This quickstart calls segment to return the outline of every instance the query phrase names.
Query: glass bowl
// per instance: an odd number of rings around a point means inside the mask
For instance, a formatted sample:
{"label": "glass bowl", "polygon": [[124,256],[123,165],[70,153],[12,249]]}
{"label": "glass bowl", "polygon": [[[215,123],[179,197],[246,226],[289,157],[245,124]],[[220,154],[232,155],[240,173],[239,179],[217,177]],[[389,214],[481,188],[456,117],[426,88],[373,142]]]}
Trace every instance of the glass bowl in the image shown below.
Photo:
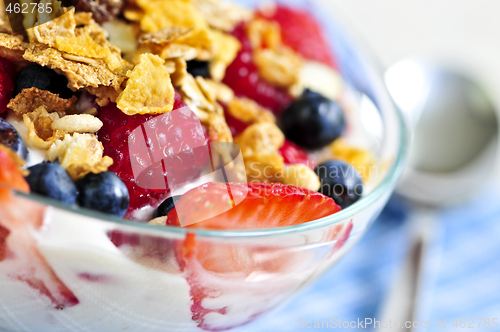
{"label": "glass bowl", "polygon": [[[340,258],[364,233],[385,205],[394,188],[403,168],[407,146],[407,131],[402,116],[392,103],[382,82],[381,75],[359,50],[353,46],[332,16],[310,1],[282,1],[288,5],[307,8],[323,25],[335,52],[342,77],[358,104],[361,117],[367,125],[368,132],[378,122],[372,149],[382,162],[377,182],[362,199],[346,209],[327,217],[299,225],[270,229],[221,231],[164,227],[136,223],[81,209],[70,208],[39,196],[10,191],[11,199],[0,203],[0,329],[8,331],[190,331],[201,330],[216,331],[230,329],[253,321],[290,298],[293,294],[313,281]],[[247,0],[240,3],[252,6],[261,1]],[[6,219],[13,228],[3,227]]]}

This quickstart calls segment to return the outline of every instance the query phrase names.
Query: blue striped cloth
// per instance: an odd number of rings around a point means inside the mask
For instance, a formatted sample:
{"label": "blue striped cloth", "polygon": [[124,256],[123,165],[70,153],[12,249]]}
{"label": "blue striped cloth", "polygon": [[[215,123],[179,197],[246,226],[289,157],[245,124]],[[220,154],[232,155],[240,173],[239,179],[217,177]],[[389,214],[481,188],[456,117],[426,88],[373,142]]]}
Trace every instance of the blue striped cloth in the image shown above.
{"label": "blue striped cloth", "polygon": [[[498,201],[500,189],[490,188],[473,200],[461,206],[439,210],[435,234],[425,261],[423,283],[418,319],[431,322],[428,331],[460,331],[460,319],[475,319],[466,321],[466,325],[474,326],[473,331],[492,331],[500,329],[484,328],[484,321],[478,329],[479,318],[500,318],[500,205]],[[315,283],[297,295],[291,302],[250,325],[237,330],[238,332],[297,331],[307,330],[300,322],[311,321],[354,321],[374,318],[380,320],[379,314],[389,289],[397,277],[408,250],[410,230],[406,222],[412,210],[401,198],[393,197],[379,218],[359,243]],[[437,319],[442,322],[446,318],[447,328],[436,328]],[[333,330],[329,327],[310,330]],[[458,328],[452,325],[457,318]]]}

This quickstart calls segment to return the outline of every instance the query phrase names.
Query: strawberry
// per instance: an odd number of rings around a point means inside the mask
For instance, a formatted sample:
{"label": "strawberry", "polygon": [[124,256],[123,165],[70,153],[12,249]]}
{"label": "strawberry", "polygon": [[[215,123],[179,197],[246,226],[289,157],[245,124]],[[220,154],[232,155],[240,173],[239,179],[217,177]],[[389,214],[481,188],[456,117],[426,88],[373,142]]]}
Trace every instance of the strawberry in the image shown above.
{"label": "strawberry", "polygon": [[[5,264],[0,270],[12,278],[25,283],[51,300],[55,308],[60,309],[78,304],[78,300],[71,290],[60,280],[36,246],[36,241],[32,235],[32,229],[39,229],[43,223],[46,208],[42,205],[16,195],[10,190],[4,187],[0,187],[0,264]],[[5,186],[23,192],[29,192],[29,187],[15,161],[16,156],[11,153],[6,147],[0,145],[0,186]]]}
{"label": "strawberry", "polygon": [[245,25],[241,24],[233,31],[233,35],[241,41],[242,47],[236,58],[233,62],[227,69],[223,82],[232,88],[237,95],[246,97],[252,99],[264,107],[279,115],[294,99],[289,95],[287,91],[278,88],[266,82],[259,76],[257,68],[252,60],[252,48],[247,34]]}
{"label": "strawberry", "polygon": [[[188,233],[182,246],[177,245],[176,254],[178,264],[190,286],[190,293],[192,300],[191,311],[195,320],[200,328],[210,331],[219,331],[245,324],[268,311],[287,296],[300,282],[293,278],[276,278],[298,270],[310,262],[306,252],[302,251],[287,252],[285,257],[280,249],[264,246],[214,242]],[[340,210],[334,202],[323,195],[303,189],[279,184],[252,183],[248,184],[220,184],[210,183],[191,190],[182,196],[168,216],[167,224],[180,225],[179,216],[187,223],[221,212],[216,216],[187,226],[191,228],[226,229],[253,229],[296,225],[332,214]],[[324,234],[325,241],[332,241],[342,234],[343,225],[337,225]],[[256,301],[262,306],[236,306],[233,300],[235,296],[243,298],[249,303]],[[251,277],[269,278],[264,282],[248,282]],[[226,321],[225,314],[232,319]]]}
{"label": "strawberry", "polygon": [[303,10],[296,10],[286,6],[278,5],[271,10],[265,10],[258,13],[260,17],[278,22],[281,27],[281,31],[283,42],[297,52],[301,54],[304,58],[324,63],[334,68],[338,67],[337,66],[321,27],[313,16],[309,13]]}
{"label": "strawberry", "polygon": [[14,91],[15,68],[13,64],[8,60],[0,57],[0,114],[5,112],[7,109],[7,105],[12,97],[13,89]]}
{"label": "strawberry", "polygon": [[[161,188],[153,188],[147,185],[157,180],[164,184],[165,180],[164,175],[170,171],[171,178],[181,178],[187,180],[196,177],[199,173],[199,165],[204,164],[205,155],[198,153],[189,153],[190,147],[196,147],[207,142],[206,133],[199,120],[190,110],[181,114],[177,110],[187,105],[182,102],[180,95],[176,93],[173,116],[163,115],[138,115],[129,116],[121,112],[114,103],[100,109],[99,117],[104,124],[97,136],[104,146],[104,154],[112,158],[114,162],[110,169],[118,175],[128,188],[130,196],[130,203],[126,218],[134,219],[134,211],[149,205],[154,207],[162,202],[169,192],[168,186]],[[167,163],[165,173],[151,172],[143,172],[147,175],[139,179],[134,178],[132,160],[136,161],[139,158],[148,159],[148,152],[155,161],[159,161],[158,153],[162,154],[166,151],[172,151],[172,154],[176,154],[175,162]],[[137,133],[137,128],[141,130],[143,126],[146,137],[142,135],[136,137],[136,144],[146,141],[147,148],[129,146],[129,138],[132,133]],[[161,120],[156,122],[152,119],[162,116]],[[134,155],[130,156],[131,148]],[[155,165],[148,165],[153,169]],[[151,177],[147,178],[148,173]]]}
{"label": "strawberry", "polygon": [[191,190],[182,196],[173,210],[169,212],[167,224],[177,226],[186,225],[192,228],[219,229],[252,229],[282,227],[300,224],[330,215],[340,210],[333,200],[319,193],[296,187],[275,183],[270,184],[256,183],[243,184],[237,183],[224,184],[218,183],[208,183]]}
{"label": "strawberry", "polygon": [[278,152],[283,158],[286,165],[299,164],[303,164],[313,169],[316,166],[315,163],[304,150],[295,144],[285,139],[284,145],[280,148]]}

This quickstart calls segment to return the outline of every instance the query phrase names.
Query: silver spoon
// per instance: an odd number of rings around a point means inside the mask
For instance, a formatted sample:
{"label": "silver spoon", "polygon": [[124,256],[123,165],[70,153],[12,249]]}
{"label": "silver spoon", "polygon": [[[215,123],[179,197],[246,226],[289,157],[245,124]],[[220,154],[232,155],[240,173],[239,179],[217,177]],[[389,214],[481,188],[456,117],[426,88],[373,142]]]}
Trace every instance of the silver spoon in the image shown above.
{"label": "silver spoon", "polygon": [[[487,184],[499,162],[499,119],[497,109],[482,87],[472,79],[457,71],[437,64],[413,59],[397,62],[385,72],[385,81],[391,95],[396,103],[406,115],[413,130],[412,150],[410,154],[409,162],[396,191],[416,204],[410,222],[413,237],[410,243],[410,249],[402,271],[389,296],[382,311],[382,319],[402,322],[415,321],[418,317],[418,298],[423,262],[436,220],[435,214],[439,207],[461,202],[473,196],[483,185]],[[413,327],[397,327],[393,331],[410,331]]]}

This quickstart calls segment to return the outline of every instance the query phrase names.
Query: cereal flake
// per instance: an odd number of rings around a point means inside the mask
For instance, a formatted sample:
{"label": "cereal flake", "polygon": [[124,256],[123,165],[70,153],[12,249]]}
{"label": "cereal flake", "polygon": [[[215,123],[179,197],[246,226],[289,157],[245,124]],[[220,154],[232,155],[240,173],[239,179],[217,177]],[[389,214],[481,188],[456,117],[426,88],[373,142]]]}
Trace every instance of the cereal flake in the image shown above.
{"label": "cereal flake", "polygon": [[123,92],[121,92],[117,99],[117,104],[118,108],[128,115],[141,114],[156,114],[170,112],[173,108],[175,92],[167,69],[163,66],[164,60],[155,55],[149,54],[144,54],[140,56],[140,61],[132,70],[127,73],[129,79]]}
{"label": "cereal flake", "polygon": [[23,89],[15,98],[11,99],[7,107],[15,112],[16,118],[21,118],[23,114],[29,113],[42,106],[43,106],[46,111],[50,113],[55,112],[59,113],[60,116],[64,115],[66,111],[72,112],[74,109],[74,105],[77,100],[77,96],[74,96],[70,99],[62,99],[58,94],[54,94],[46,90],[40,90],[35,87],[27,89]]}

